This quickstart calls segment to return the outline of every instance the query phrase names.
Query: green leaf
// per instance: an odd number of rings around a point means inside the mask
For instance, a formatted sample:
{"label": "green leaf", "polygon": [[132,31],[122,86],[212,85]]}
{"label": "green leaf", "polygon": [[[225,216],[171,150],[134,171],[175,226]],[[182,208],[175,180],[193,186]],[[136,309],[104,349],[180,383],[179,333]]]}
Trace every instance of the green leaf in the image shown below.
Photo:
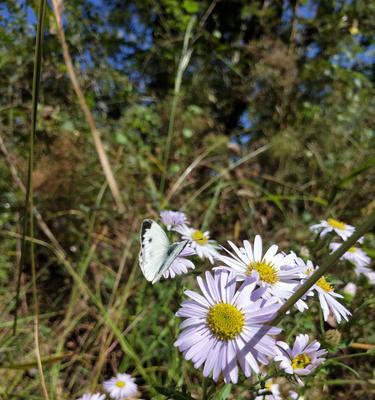
{"label": "green leaf", "polygon": [[119,144],[127,144],[128,141],[125,133],[118,131],[118,133],[117,131],[115,135],[116,139],[116,142]]}
{"label": "green leaf", "polygon": [[226,400],[230,394],[232,385],[230,384],[226,384],[219,393],[217,399],[220,400]]}
{"label": "green leaf", "polygon": [[182,6],[187,13],[193,14],[198,12],[199,10],[199,2],[192,0],[184,0],[184,1]]}
{"label": "green leaf", "polygon": [[368,170],[375,167],[375,157],[371,157],[354,170],[349,174],[340,180],[339,186],[343,187],[344,186],[359,175]]}
{"label": "green leaf", "polygon": [[74,122],[71,120],[65,120],[62,125],[62,129],[66,131],[71,132],[75,130]]}

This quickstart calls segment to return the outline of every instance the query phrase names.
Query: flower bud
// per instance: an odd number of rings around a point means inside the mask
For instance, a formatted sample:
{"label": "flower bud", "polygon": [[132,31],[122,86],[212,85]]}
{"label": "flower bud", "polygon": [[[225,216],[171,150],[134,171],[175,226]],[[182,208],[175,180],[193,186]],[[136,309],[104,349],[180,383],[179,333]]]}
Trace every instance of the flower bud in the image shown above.
{"label": "flower bud", "polygon": [[340,343],[341,339],[341,334],[338,330],[334,329],[330,329],[326,331],[325,335],[325,339],[326,343],[333,347],[337,347]]}

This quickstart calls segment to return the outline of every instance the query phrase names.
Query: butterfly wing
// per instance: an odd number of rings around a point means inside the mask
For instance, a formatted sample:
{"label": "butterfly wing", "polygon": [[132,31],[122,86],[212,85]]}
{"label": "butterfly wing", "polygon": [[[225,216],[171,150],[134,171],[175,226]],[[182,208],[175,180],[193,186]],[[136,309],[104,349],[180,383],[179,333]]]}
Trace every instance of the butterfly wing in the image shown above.
{"label": "butterfly wing", "polygon": [[170,247],[170,243],[168,238],[163,229],[153,220],[148,219],[143,221],[141,229],[141,235],[140,239],[141,243],[141,250],[139,258],[139,264],[143,274],[148,281],[153,281],[158,274],[168,254],[168,251]]}
{"label": "butterfly wing", "polygon": [[152,282],[153,284],[159,281],[165,271],[170,267],[173,262],[180,254],[190,241],[185,241],[177,243],[171,245],[167,236],[163,229],[153,220],[148,219],[143,221],[141,231],[141,235],[140,239],[141,243],[141,251],[139,257],[139,264],[143,274],[147,280]]}
{"label": "butterfly wing", "polygon": [[160,270],[152,281],[153,284],[160,280],[165,271],[169,270],[168,269],[176,258],[178,257],[189,242],[190,241],[186,240],[185,241],[174,243],[170,245],[163,263],[160,267]]}

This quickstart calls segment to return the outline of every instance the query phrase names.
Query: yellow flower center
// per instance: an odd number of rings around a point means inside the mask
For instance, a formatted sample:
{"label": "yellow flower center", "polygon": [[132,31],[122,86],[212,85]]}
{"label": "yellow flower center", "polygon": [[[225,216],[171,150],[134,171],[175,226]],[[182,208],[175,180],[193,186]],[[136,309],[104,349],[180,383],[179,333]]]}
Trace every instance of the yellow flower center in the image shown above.
{"label": "yellow flower center", "polygon": [[322,276],[316,283],[317,285],[325,291],[328,292],[332,291],[333,289],[332,285],[330,284],[324,276]]}
{"label": "yellow flower center", "polygon": [[274,264],[264,261],[259,262],[257,261],[253,261],[247,266],[246,275],[250,276],[253,270],[256,270],[259,274],[261,282],[262,281],[267,283],[274,284],[278,282],[279,280],[277,269],[272,265]]}
{"label": "yellow flower center", "polygon": [[[316,285],[317,285],[325,291],[328,292],[333,291],[333,287],[332,286],[323,275],[316,283]],[[312,268],[311,270],[310,268],[306,270],[306,275],[309,276],[312,272]]]}
{"label": "yellow flower center", "polygon": [[230,304],[224,303],[218,303],[210,308],[207,317],[207,323],[211,331],[218,339],[223,340],[231,340],[240,334],[243,329],[245,321],[244,314],[234,306]]}
{"label": "yellow flower center", "polygon": [[271,390],[272,388],[272,380],[268,380],[267,382],[266,380],[265,387],[265,388]]}
{"label": "yellow flower center", "polygon": [[355,253],[357,249],[355,249],[357,248],[353,246],[351,247],[350,247],[348,251],[352,253]]}
{"label": "yellow flower center", "polygon": [[346,224],[342,222],[332,218],[328,218],[327,223],[333,228],[335,228],[341,230],[345,230],[346,228]]}
{"label": "yellow flower center", "polygon": [[120,380],[116,382],[115,385],[119,388],[124,388],[126,385],[127,384],[123,381]]}
{"label": "yellow flower center", "polygon": [[292,366],[293,370],[306,368],[305,367],[310,364],[311,360],[309,356],[305,353],[303,353],[298,355],[292,359]]}
{"label": "yellow flower center", "polygon": [[192,239],[198,244],[202,246],[206,244],[208,241],[208,239],[202,231],[198,230],[197,230],[192,233]]}

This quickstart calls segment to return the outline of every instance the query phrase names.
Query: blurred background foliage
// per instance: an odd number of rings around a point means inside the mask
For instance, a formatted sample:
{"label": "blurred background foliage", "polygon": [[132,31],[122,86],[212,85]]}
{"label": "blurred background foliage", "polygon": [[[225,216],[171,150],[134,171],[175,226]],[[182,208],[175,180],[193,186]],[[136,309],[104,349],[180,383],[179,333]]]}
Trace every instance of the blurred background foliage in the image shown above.
{"label": "blurred background foliage", "polygon": [[[164,318],[172,318],[173,281],[164,291],[145,286],[137,270],[137,231],[143,217],[155,217],[162,208],[185,209],[194,226],[204,225],[219,242],[249,238],[257,232],[286,249],[291,246],[298,250],[311,236],[306,226],[322,217],[335,216],[355,225],[374,208],[374,68],[375,54],[374,37],[375,3],[371,1],[325,0],[244,1],[146,0],[70,0],[65,3],[63,23],[69,48],[80,84],[100,130],[126,209],[125,213],[118,213],[102,172],[88,128],[68,77],[52,11],[47,11],[34,174],[35,205],[66,253],[67,258],[100,300],[114,313],[122,329],[143,312],[144,302],[163,302]],[[30,121],[33,60],[36,26],[36,1],[2,0],[0,7],[0,125],[2,157],[0,161],[0,206],[1,210],[0,279],[1,313],[4,327],[9,326],[14,306],[15,268],[20,246],[15,232],[19,232],[24,194],[15,180],[15,172],[25,182]],[[102,370],[117,368],[118,358],[106,361],[92,373],[90,369],[109,335],[96,315],[86,296],[75,304],[77,314],[66,334],[66,302],[72,298],[72,287],[80,287],[64,269],[46,244],[37,248],[44,353],[51,354],[58,348],[58,336],[65,332],[59,350],[72,350],[85,355],[69,359],[48,377],[56,386],[57,399],[78,392],[89,379],[98,380]],[[30,275],[27,267],[23,274],[22,320],[25,324],[20,338],[0,342],[0,360],[9,361],[17,348],[32,352],[32,340],[28,329]],[[23,393],[24,387],[31,387],[29,394],[38,392],[32,372],[11,374],[8,391]],[[176,351],[165,348],[150,364],[181,368],[181,358]],[[163,160],[173,101],[177,107],[168,162]],[[171,383],[175,377],[161,368],[161,380]],[[356,339],[368,331],[364,323],[357,329]],[[155,319],[153,327],[164,323],[159,315],[147,313]],[[188,40],[189,58],[183,51],[184,38]],[[139,340],[135,337],[130,340],[141,354]],[[48,242],[43,232],[38,230],[35,237]],[[180,65],[181,85],[176,85]],[[119,365],[133,367],[130,360]],[[118,275],[119,264],[123,269],[123,276]],[[151,335],[143,325],[144,336]],[[118,309],[126,303],[129,310]]]}

